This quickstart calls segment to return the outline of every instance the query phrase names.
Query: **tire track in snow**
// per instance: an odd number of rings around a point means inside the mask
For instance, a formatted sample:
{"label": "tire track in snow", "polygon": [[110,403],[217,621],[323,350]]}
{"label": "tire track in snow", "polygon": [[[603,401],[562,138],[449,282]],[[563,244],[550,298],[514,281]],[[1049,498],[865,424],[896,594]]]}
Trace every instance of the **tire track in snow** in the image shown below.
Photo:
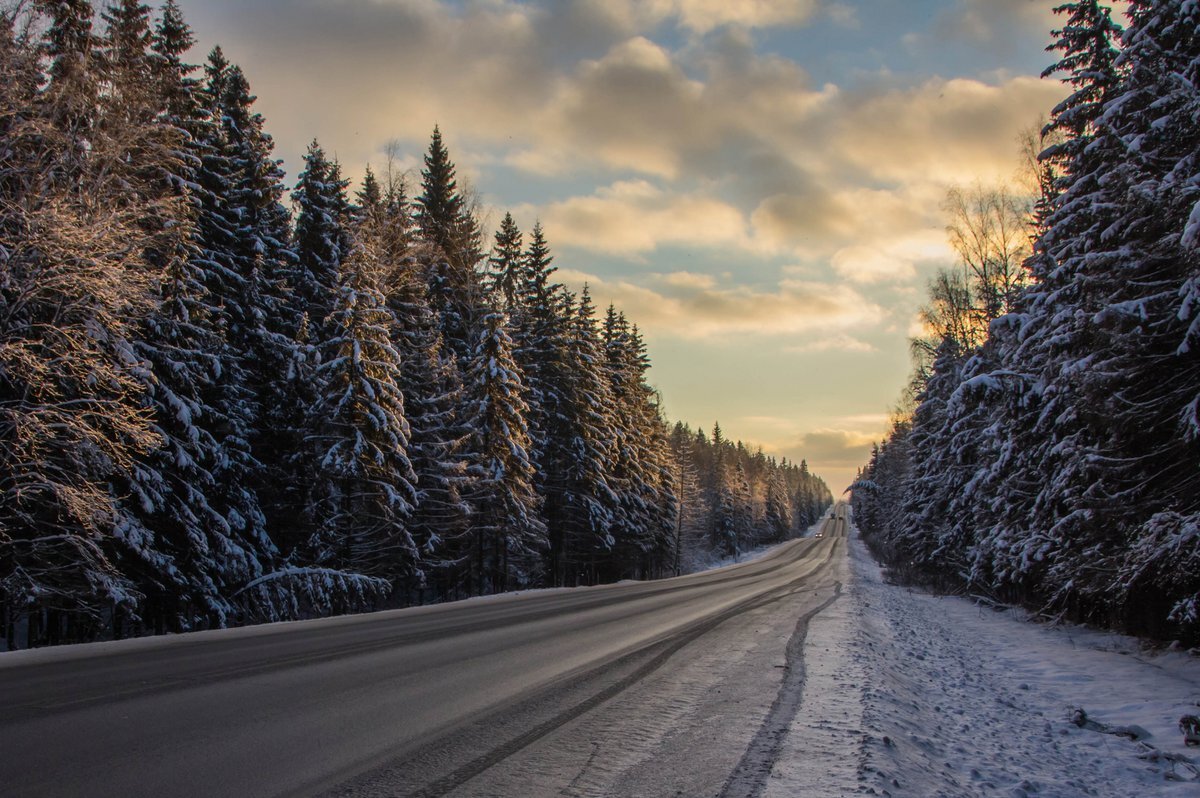
{"label": "tire track in snow", "polygon": [[757,798],[763,793],[788,731],[802,704],[805,678],[804,663],[804,645],[811,619],[834,603],[842,595],[842,581],[835,584],[834,594],[819,605],[801,616],[787,647],[783,682],[766,718],[721,791],[720,798]]}

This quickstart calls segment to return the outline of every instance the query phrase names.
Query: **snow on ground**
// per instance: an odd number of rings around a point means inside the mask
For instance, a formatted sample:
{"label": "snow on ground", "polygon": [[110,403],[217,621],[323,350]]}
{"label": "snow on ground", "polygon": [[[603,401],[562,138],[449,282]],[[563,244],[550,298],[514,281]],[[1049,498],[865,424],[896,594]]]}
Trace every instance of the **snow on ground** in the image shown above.
{"label": "snow on ground", "polygon": [[[964,796],[1198,796],[1200,784],[1195,767],[1200,749],[1186,749],[1176,723],[1182,714],[1200,714],[1200,659],[1182,652],[1148,653],[1130,638],[1073,627],[1050,627],[1029,622],[1014,612],[997,612],[960,598],[936,596],[888,584],[857,536],[851,541],[852,574],[841,599],[810,623],[806,648],[804,701],[764,794],[772,798],[851,795]],[[1145,735],[1140,743],[1098,729],[1137,726]],[[1083,729],[1070,721],[1075,708],[1083,708],[1089,721]]]}

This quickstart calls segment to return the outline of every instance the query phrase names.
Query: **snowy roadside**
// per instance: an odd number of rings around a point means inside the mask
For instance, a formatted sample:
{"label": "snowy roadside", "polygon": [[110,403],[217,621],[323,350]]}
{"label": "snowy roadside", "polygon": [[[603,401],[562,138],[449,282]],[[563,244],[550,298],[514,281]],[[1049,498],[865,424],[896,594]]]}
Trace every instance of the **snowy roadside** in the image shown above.
{"label": "snowy roadside", "polygon": [[[1049,628],[957,598],[939,597],[888,584],[857,535],[851,541],[852,574],[841,599],[811,621],[806,644],[804,700],[766,790],[766,796],[836,796],[857,794],[960,798],[967,796],[1192,796],[1200,793],[1196,772],[1197,748],[1187,749],[1177,726],[1179,716],[1200,714],[1200,659],[1181,653],[1146,653],[1130,638],[1072,627]],[[1071,723],[1072,710],[1082,707],[1090,721],[1109,727],[1140,727],[1142,742]]]}

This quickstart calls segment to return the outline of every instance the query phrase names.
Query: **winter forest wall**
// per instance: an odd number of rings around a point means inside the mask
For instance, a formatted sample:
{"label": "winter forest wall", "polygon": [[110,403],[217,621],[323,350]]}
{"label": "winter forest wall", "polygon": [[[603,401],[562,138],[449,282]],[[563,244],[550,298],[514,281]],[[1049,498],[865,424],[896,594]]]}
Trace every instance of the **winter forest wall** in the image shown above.
{"label": "winter forest wall", "polygon": [[775,460],[722,437],[667,424],[646,374],[650,364],[639,330],[613,307],[598,315],[588,295],[556,284],[548,242],[538,225],[526,236],[507,215],[489,253],[439,132],[435,128],[417,188],[393,172],[368,175],[352,197],[337,165],[313,142],[290,194],[244,73],[214,48],[201,69],[187,63],[193,37],[173,0],[156,12],[135,0],[115,1],[98,22],[88,0],[45,0],[0,18],[0,615],[5,648],[323,615],[542,585],[567,585],[678,573],[707,559],[790,537],[816,521],[832,497],[805,465]]}
{"label": "winter forest wall", "polygon": [[963,268],[935,280],[925,318],[932,335],[922,342],[912,404],[864,469],[852,495],[857,522],[874,547],[908,578],[1024,602],[1049,614],[1111,625],[1150,635],[1197,640],[1200,631],[1200,6],[1195,0],[1133,0],[1124,27],[1098,2],[1068,2],[1057,9],[1063,23],[1052,49],[1061,59],[1046,71],[1070,84],[1071,95],[1052,112],[1038,166],[1042,194],[1030,218],[1032,245],[1013,291],[1001,282],[1002,247],[963,256]]}

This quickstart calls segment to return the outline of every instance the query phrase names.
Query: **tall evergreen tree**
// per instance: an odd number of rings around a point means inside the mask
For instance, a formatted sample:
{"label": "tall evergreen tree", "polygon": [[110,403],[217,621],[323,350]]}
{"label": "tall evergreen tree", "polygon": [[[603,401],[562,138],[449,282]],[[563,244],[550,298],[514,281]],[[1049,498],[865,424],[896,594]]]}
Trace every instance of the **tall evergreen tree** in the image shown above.
{"label": "tall evergreen tree", "polygon": [[425,167],[422,171],[422,193],[416,200],[418,209],[416,220],[422,235],[429,242],[436,245],[463,282],[482,257],[479,226],[466,199],[459,189],[455,167],[443,142],[439,127],[435,126],[428,151],[424,159]]}
{"label": "tall evergreen tree", "polygon": [[499,230],[495,232],[495,241],[492,254],[489,258],[485,286],[492,296],[497,297],[497,302],[506,313],[513,314],[518,306],[518,291],[523,279],[523,261],[522,234],[510,213],[506,213]]}
{"label": "tall evergreen tree", "polygon": [[335,164],[329,161],[319,144],[315,139],[309,146],[304,159],[305,166],[292,197],[296,208],[294,239],[297,259],[294,270],[287,278],[293,293],[294,310],[307,315],[310,333],[318,342],[325,338],[325,322],[332,310],[338,291],[339,266],[349,250],[349,203],[345,192],[347,183],[339,177]]}
{"label": "tall evergreen tree", "polygon": [[1051,33],[1058,38],[1047,49],[1052,52],[1061,50],[1062,58],[1042,72],[1043,79],[1062,72],[1064,81],[1073,87],[1073,92],[1054,108],[1046,131],[1060,131],[1065,134],[1060,144],[1052,147],[1043,154],[1044,159],[1062,162],[1067,169],[1073,169],[1072,162],[1081,156],[1095,131],[1095,126],[1104,105],[1118,85],[1119,77],[1116,64],[1118,53],[1115,43],[1122,31],[1121,26],[1111,19],[1111,9],[1095,0],[1079,0],[1055,6],[1054,13],[1067,17],[1064,26]]}
{"label": "tall evergreen tree", "polygon": [[315,559],[323,565],[395,581],[412,576],[420,567],[420,552],[405,523],[417,504],[416,476],[407,455],[409,430],[401,387],[400,356],[391,341],[391,328],[395,321],[369,274],[371,252],[360,243],[343,265],[337,303],[330,319],[331,337],[324,345],[325,355],[317,372],[321,393],[309,426],[315,431],[309,443],[317,448],[314,515],[316,519]]}
{"label": "tall evergreen tree", "polygon": [[525,416],[527,411],[521,374],[511,355],[512,344],[504,328],[502,314],[492,313],[486,316],[467,374],[466,390],[475,411],[467,426],[473,431],[469,468],[473,481],[469,488],[472,569],[477,593],[504,591],[512,584],[530,584],[535,580],[546,531],[539,515],[540,500],[534,489],[534,471]]}

